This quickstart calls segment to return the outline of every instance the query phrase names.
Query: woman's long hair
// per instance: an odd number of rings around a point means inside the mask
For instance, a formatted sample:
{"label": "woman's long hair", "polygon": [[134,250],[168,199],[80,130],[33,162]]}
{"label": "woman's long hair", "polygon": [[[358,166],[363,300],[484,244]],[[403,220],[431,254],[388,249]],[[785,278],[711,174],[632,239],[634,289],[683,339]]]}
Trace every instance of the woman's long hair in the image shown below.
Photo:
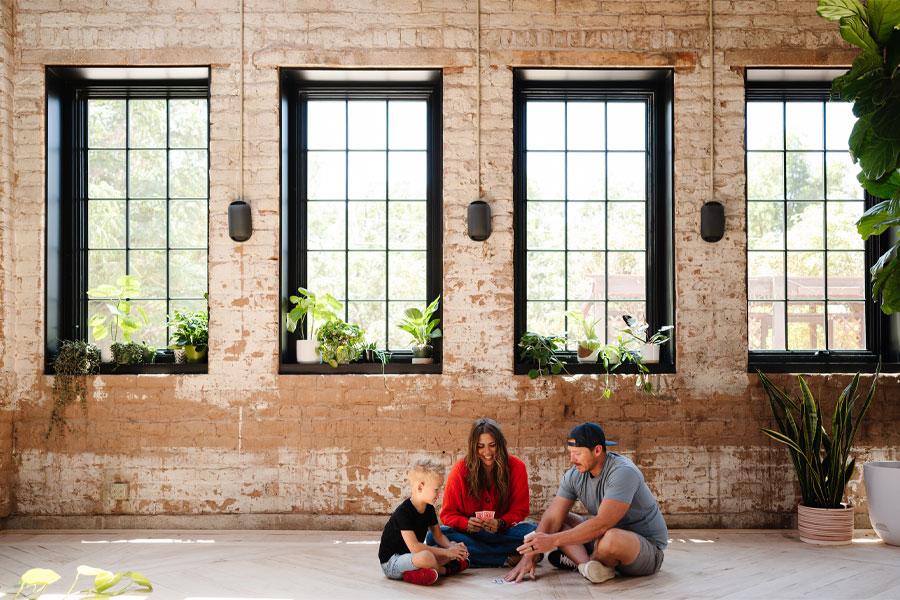
{"label": "woman's long hair", "polygon": [[[495,484],[497,489],[498,505],[497,513],[504,512],[508,508],[509,492],[509,464],[506,440],[496,421],[488,418],[480,418],[474,422],[470,433],[465,461],[467,472],[467,481],[470,494],[480,502],[485,491]],[[488,473],[478,455],[477,447],[481,434],[490,434],[496,442],[496,448],[492,473]]]}

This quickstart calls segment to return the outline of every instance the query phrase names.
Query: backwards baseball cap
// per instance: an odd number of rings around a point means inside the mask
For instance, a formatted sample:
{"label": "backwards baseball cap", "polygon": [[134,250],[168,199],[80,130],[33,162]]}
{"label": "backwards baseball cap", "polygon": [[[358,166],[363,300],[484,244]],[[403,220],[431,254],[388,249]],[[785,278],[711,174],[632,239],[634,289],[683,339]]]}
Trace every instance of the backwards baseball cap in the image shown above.
{"label": "backwards baseball cap", "polygon": [[586,422],[576,426],[569,432],[567,445],[571,446],[580,447],[584,447],[592,449],[599,445],[604,447],[616,445],[616,441],[607,440],[603,430],[598,424],[590,422]]}

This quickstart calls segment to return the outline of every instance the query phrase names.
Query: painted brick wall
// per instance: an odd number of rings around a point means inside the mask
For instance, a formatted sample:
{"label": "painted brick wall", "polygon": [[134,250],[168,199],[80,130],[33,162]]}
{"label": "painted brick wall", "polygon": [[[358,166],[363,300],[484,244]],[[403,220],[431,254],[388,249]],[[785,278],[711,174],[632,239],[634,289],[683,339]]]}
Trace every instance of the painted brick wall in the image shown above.
{"label": "painted brick wall", "polygon": [[[10,224],[9,219],[12,194],[12,110],[13,45],[14,29],[12,0],[0,0],[0,298],[5,299],[14,266],[4,259],[8,254]],[[13,415],[10,389],[13,376],[7,365],[6,352],[9,327],[9,316],[5,310],[0,312],[0,376],[0,519],[12,512],[12,490],[15,468],[12,451],[12,423]]]}
{"label": "painted brick wall", "polygon": [[[375,527],[404,495],[402,474],[412,457],[429,455],[450,463],[461,454],[472,418],[491,415],[503,424],[513,450],[529,465],[534,511],[546,505],[566,464],[561,442],[576,420],[600,420],[642,467],[673,526],[757,526],[786,524],[797,497],[785,454],[757,432],[770,418],[758,386],[746,371],[746,327],[742,68],[749,65],[844,65],[852,59],[831,26],[815,16],[815,1],[717,1],[715,65],[716,198],[724,202],[729,217],[726,237],[714,246],[699,240],[699,208],[709,198],[710,64],[705,1],[482,0],[482,71],[476,72],[474,0],[246,0],[243,56],[239,6],[235,0],[90,0],[73,8],[60,0],[19,0],[15,19],[17,52],[14,101],[15,211],[4,215],[4,226],[15,220],[14,241],[3,256],[3,273],[15,272],[3,304],[8,344],[17,454],[16,525],[75,523],[58,517],[101,515],[78,522],[96,525],[180,525],[205,515],[218,525]],[[212,64],[209,290],[212,319],[209,375],[172,377],[96,376],[87,415],[71,409],[72,433],[46,441],[49,378],[41,375],[43,232],[43,69],[45,64]],[[512,66],[529,66],[666,66],[676,68],[675,215],[678,374],[660,378],[662,394],[651,399],[632,392],[633,378],[617,377],[617,395],[603,402],[598,377],[583,376],[534,381],[512,375]],[[444,67],[444,374],[439,376],[277,376],[279,217],[277,67],[313,66]],[[859,440],[866,458],[900,458],[900,384],[888,377]],[[485,244],[465,237],[465,206],[479,195],[475,146],[476,81],[482,83],[482,193],[493,203],[494,233]],[[251,241],[237,246],[227,238],[226,205],[240,194],[240,74],[244,65],[244,197],[252,204],[255,232]],[[817,392],[835,392],[847,378],[817,375],[811,382]],[[110,481],[129,481],[130,500],[114,502],[107,495]],[[864,523],[864,491],[855,483],[852,492]]]}

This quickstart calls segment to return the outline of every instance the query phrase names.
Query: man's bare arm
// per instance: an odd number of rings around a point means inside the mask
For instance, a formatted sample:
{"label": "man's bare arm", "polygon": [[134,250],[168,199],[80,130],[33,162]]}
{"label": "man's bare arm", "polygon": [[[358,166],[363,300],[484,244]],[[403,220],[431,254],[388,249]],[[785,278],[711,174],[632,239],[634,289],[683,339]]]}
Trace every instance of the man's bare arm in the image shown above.
{"label": "man's bare arm", "polygon": [[572,529],[556,533],[553,537],[553,541],[556,546],[584,543],[595,540],[600,537],[607,531],[615,526],[625,515],[630,507],[629,503],[605,498],[601,503],[596,516],[583,522]]}

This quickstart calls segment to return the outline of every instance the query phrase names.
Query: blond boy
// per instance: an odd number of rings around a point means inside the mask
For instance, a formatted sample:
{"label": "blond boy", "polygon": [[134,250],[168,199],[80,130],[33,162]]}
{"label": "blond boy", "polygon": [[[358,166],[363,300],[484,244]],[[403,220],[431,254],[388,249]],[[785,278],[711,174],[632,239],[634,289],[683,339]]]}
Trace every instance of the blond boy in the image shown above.
{"label": "blond boy", "polygon": [[[384,573],[388,578],[420,585],[431,585],[442,575],[448,575],[460,572],[468,567],[468,552],[464,544],[452,542],[441,532],[434,506],[444,479],[444,468],[438,463],[426,459],[417,461],[410,470],[408,475],[411,491],[409,497],[395,509],[383,531],[379,551],[379,559]],[[437,547],[424,545],[424,539],[430,529]]]}

